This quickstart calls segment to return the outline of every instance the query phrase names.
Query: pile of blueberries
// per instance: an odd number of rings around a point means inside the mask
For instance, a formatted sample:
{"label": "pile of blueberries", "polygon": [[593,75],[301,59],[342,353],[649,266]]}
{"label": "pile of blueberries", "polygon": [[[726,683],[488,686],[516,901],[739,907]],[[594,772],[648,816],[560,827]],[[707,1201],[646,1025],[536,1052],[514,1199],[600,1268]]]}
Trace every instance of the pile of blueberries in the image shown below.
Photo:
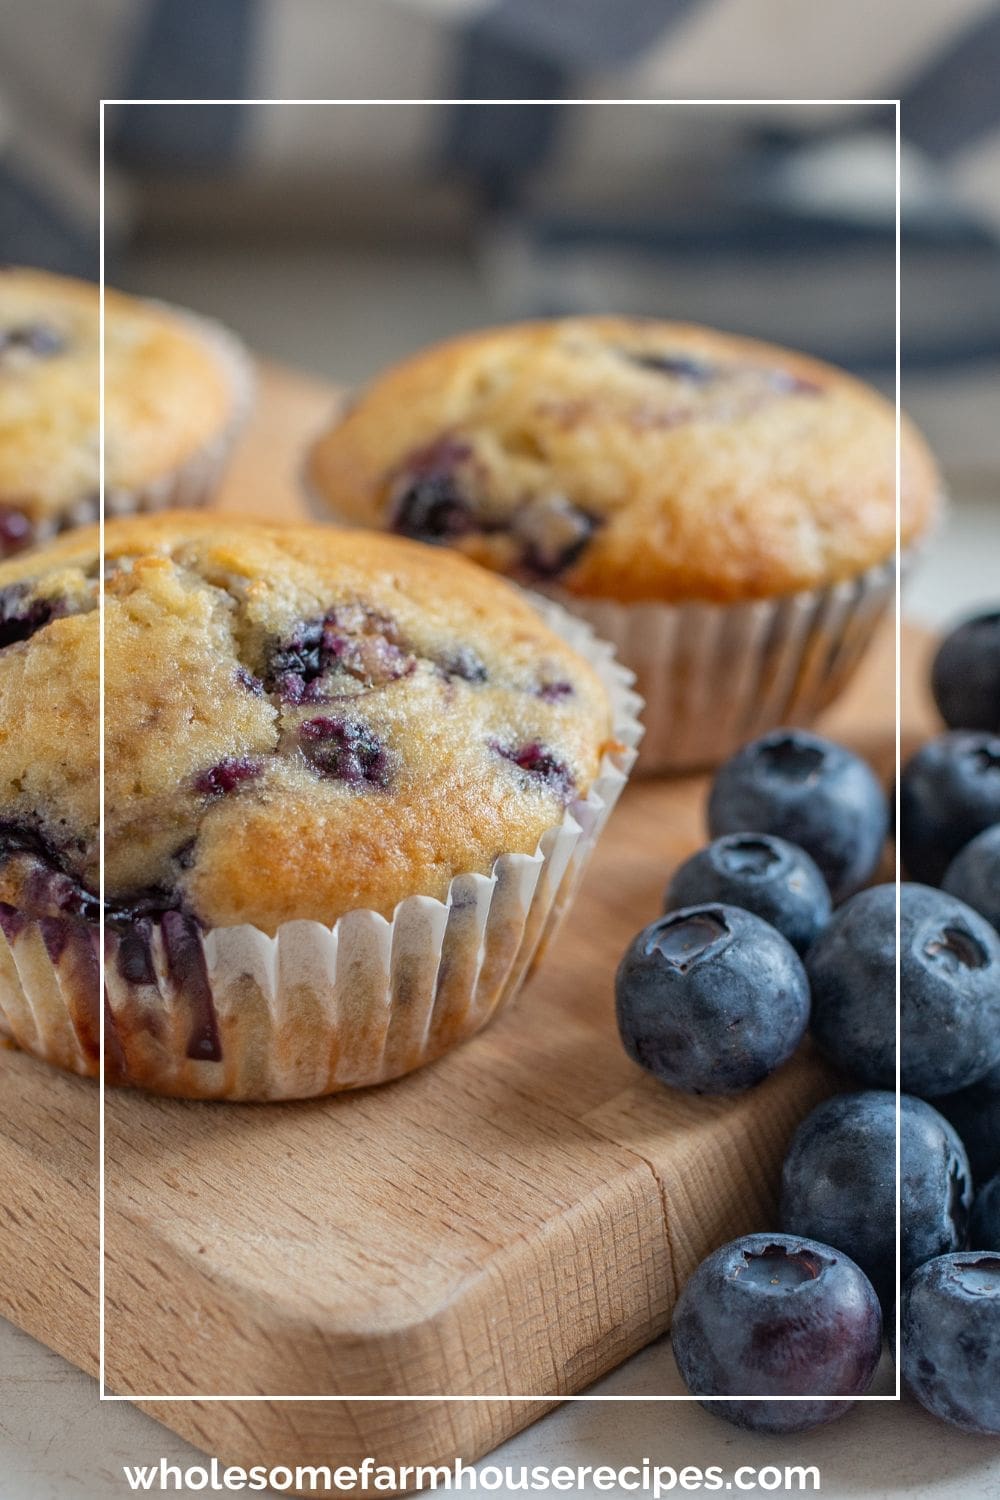
{"label": "pile of blueberries", "polygon": [[[782,1168],[779,1233],[748,1235],[716,1250],[697,1269],[679,1296],[672,1329],[674,1355],[689,1391],[714,1398],[707,1409],[745,1428],[771,1432],[801,1431],[841,1416],[871,1382],[881,1356],[884,1314],[893,1349],[896,1294],[896,1201],[897,893],[895,883],[874,884],[890,829],[890,802],[871,768],[851,751],[802,730],[778,730],[746,746],[720,768],[710,791],[708,819],[712,842],[678,868],[666,893],[665,914],[634,937],[617,971],[615,1012],[628,1054],[666,1084],[692,1093],[729,1094],[755,1086],[790,1057],[808,1028],[818,1048],[857,1087],[819,1104],[796,1130]],[[945,639],[934,661],[931,687],[948,731],[923,746],[905,765],[899,787],[899,849],[905,875],[898,908],[900,1077],[900,1359],[904,1382],[929,1412],[966,1431],[1000,1435],[1000,611],[969,620]]]}

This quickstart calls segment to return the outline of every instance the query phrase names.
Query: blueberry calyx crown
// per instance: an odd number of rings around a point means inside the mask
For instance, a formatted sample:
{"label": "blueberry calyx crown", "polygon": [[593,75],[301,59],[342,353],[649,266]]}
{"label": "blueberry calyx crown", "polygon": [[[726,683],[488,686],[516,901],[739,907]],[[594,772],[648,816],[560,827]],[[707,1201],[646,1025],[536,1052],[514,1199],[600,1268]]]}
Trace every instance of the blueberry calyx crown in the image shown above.
{"label": "blueberry calyx crown", "polygon": [[731,929],[720,907],[700,908],[665,917],[654,925],[647,951],[657,951],[673,969],[683,974],[714,951],[720,943],[731,936]]}
{"label": "blueberry calyx crown", "polygon": [[953,974],[988,967],[991,957],[972,933],[954,922],[943,927],[924,943],[923,953],[930,962]]}
{"label": "blueberry calyx crown", "polygon": [[813,782],[818,778],[826,759],[825,751],[821,746],[804,742],[791,734],[761,743],[758,752],[759,761],[765,771],[784,781],[803,784]]}
{"label": "blueberry calyx crown", "polygon": [[985,743],[972,746],[970,754],[970,759],[975,770],[984,774],[1000,771],[1000,740],[994,738]]}
{"label": "blueberry calyx crown", "polygon": [[717,841],[716,856],[717,862],[726,873],[750,879],[763,879],[770,875],[783,861],[783,856],[772,840],[762,835],[747,834],[724,837]]}
{"label": "blueberry calyx crown", "polygon": [[762,1286],[789,1289],[820,1279],[825,1268],[819,1257],[807,1248],[793,1248],[773,1242],[756,1251],[745,1249],[741,1252],[744,1265],[737,1265],[733,1273],[734,1277]]}
{"label": "blueberry calyx crown", "polygon": [[966,1293],[1000,1298],[1000,1256],[986,1255],[979,1255],[968,1259],[957,1259],[952,1262],[949,1272],[950,1276]]}

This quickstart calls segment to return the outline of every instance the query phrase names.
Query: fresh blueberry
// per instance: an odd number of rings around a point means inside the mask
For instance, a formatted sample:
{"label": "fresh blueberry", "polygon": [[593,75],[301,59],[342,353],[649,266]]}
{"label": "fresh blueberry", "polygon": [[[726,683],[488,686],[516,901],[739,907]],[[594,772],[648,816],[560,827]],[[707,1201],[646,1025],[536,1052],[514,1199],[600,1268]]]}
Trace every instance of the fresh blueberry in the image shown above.
{"label": "fresh blueberry", "polygon": [[869,880],[877,866],[887,834],[888,814],[885,795],[869,765],[843,747],[802,730],[778,729],[744,747],[718,770],[710,795],[708,813],[711,836],[749,832],[773,834],[801,847],[815,862],[827,882],[834,902],[839,902]]}
{"label": "fresh blueberry", "polygon": [[785,1401],[786,1396],[851,1397],[863,1394],[871,1383],[881,1354],[882,1328],[878,1298],[864,1274],[846,1255],[823,1244],[791,1235],[753,1234],[727,1244],[704,1260],[683,1288],[673,1316],[672,1345],[678,1368],[689,1391],[696,1396],[771,1397],[775,1400],[733,1400],[705,1402],[706,1409],[740,1427],[773,1434],[802,1431],[836,1419],[851,1408],[847,1400]]}
{"label": "fresh blueberry", "polygon": [[[919,885],[903,884],[900,889],[901,1077],[903,1091],[930,1099],[978,1081],[1000,1060],[1000,937],[982,917],[946,893]],[[896,983],[896,888],[884,884],[858,893],[837,912],[806,957],[812,993],[812,1031],[821,1051],[867,1086],[883,1089],[895,1087]]]}
{"label": "fresh blueberry", "polygon": [[741,1091],[760,1082],[791,1056],[803,1034],[809,1015],[809,990],[803,965],[788,941],[761,918],[733,906],[710,904],[691,906],[658,919],[635,937],[618,967],[615,984],[617,1024],[628,1055],[663,1082],[691,1093],[725,1094]]}
{"label": "fresh blueberry", "polygon": [[[896,1252],[896,1098],[894,1092],[870,1091],[835,1096],[814,1109],[795,1133],[782,1169],[780,1220],[783,1230],[829,1243],[848,1254],[867,1275],[886,1304],[894,1300]],[[920,1263],[964,1246],[972,1193],[972,1177],[966,1153],[955,1130],[926,1102],[903,1094],[900,1111],[902,1277],[904,1281]]]}
{"label": "fresh blueberry", "polygon": [[195,781],[195,789],[202,796],[213,798],[229,794],[245,782],[258,778],[263,768],[260,762],[244,757],[228,757],[198,775]]}
{"label": "fresh blueberry", "polygon": [[902,1293],[900,1316],[901,1369],[907,1384],[921,1405],[938,1418],[967,1432],[1000,1435],[1000,1256],[987,1253],[954,1253],[928,1262],[915,1272]]}
{"label": "fresh blueberry", "polygon": [[355,720],[318,717],[303,722],[299,727],[300,740],[307,760],[323,777],[342,781],[354,789],[369,787],[386,789],[392,777],[392,760],[384,744],[369,726]]}
{"label": "fresh blueberry", "polygon": [[951,729],[979,730],[1000,735],[1000,609],[971,618],[961,624],[946,637],[939,648],[932,667],[931,682],[934,697],[942,717]]}
{"label": "fresh blueberry", "polygon": [[959,1133],[968,1152],[975,1180],[984,1181],[1000,1172],[1000,1063],[983,1078],[968,1088],[935,1100],[936,1106],[950,1121]]}
{"label": "fresh blueberry", "polygon": [[665,896],[665,911],[702,903],[721,902],[751,911],[776,928],[802,956],[829,919],[832,907],[829,891],[815,863],[804,851],[780,838],[764,834],[732,834],[718,838],[683,863],[674,874]]}
{"label": "fresh blueberry", "polygon": [[945,890],[977,911],[1000,932],[1000,822],[977,836],[961,850],[949,866],[942,883]]}
{"label": "fresh blueberry", "polygon": [[542,784],[564,802],[568,802],[573,794],[575,782],[572,772],[565,764],[538,742],[531,742],[522,745],[508,746],[492,740],[489,747],[504,759],[510,762],[533,781]]}
{"label": "fresh blueberry", "polygon": [[900,780],[900,850],[909,878],[933,885],[940,884],[952,860],[974,837],[1000,820],[1000,737],[981,732],[955,731],[928,742],[909,760]]}
{"label": "fresh blueberry", "polygon": [[996,1175],[980,1188],[975,1199],[969,1227],[969,1244],[973,1248],[1000,1252],[1000,1175]]}

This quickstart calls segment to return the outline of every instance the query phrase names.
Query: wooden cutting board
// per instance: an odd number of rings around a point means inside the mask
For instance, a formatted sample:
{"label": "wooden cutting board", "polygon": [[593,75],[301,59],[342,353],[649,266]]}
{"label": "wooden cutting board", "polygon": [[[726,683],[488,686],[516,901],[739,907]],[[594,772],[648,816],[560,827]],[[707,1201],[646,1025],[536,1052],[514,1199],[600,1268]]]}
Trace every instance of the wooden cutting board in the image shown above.
{"label": "wooden cutting board", "polygon": [[[785,1144],[797,1121],[833,1084],[809,1048],[761,1088],[739,1099],[692,1099],[663,1089],[626,1059],[613,1028],[612,975],[633,932],[657,914],[667,875],[703,839],[703,781],[633,783],[615,814],[570,919],[516,1006],[489,1031],[428,1070],[378,1090],[293,1106],[196,1105],[112,1092],[107,1101],[106,1350],[108,1386],[228,1463],[357,1463],[369,1453],[390,1464],[473,1459],[602,1375],[667,1328],[678,1289],[701,1256],[727,1237],[772,1225],[776,1177]],[[9,1050],[0,1054],[0,1311],[88,1371],[96,1371],[98,1340],[98,1091]],[[296,486],[300,452],[336,399],[330,388],[280,370],[263,372],[258,415],[231,468],[219,508],[277,518],[305,514]],[[824,727],[859,748],[888,775],[893,757],[893,649],[889,631]],[[915,739],[931,718],[917,691],[906,693],[906,733]],[[926,643],[907,632],[906,681],[921,681]],[[156,1401],[162,1396],[295,1396],[290,1401]],[[403,1395],[495,1397],[487,1401],[401,1401]],[[304,1399],[310,1396],[389,1396],[382,1401]]]}

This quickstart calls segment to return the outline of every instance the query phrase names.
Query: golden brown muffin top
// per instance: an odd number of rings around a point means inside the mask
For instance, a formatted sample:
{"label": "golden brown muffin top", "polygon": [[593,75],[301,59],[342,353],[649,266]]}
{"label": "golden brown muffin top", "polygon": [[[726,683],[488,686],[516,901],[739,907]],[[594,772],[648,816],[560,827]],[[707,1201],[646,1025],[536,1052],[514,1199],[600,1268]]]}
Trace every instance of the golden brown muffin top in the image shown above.
{"label": "golden brown muffin top", "polygon": [[[99,484],[100,388],[99,353],[99,293],[96,285],[35,270],[0,268],[0,552],[12,550],[96,510]],[[108,490],[136,491],[179,468],[226,426],[233,404],[231,381],[218,355],[181,315],[108,289],[105,296],[105,475]]]}
{"label": "golden brown muffin top", "polygon": [[[498,854],[533,851],[573,797],[589,791],[611,732],[608,696],[591,667],[550,629],[517,591],[460,558],[398,538],[326,527],[275,526],[176,512],[107,523],[105,587],[106,901],[111,922],[180,908],[208,927],[251,922],[272,933],[282,921],[301,917],[330,924],[353,908],[372,908],[389,917],[398,902],[414,893],[443,898],[454,874],[489,871]],[[98,879],[98,535],[87,527],[0,566],[0,900],[30,915],[78,914],[96,920]]]}
{"label": "golden brown muffin top", "polygon": [[[785,349],[688,325],[605,317],[530,323],[474,333],[431,348],[384,372],[316,443],[309,461],[310,484],[339,518],[450,545],[489,567],[523,580],[550,582],[574,594],[632,601],[746,600],[826,585],[889,559],[895,551],[895,412],[877,392],[837,369]],[[901,533],[906,545],[924,532],[936,508],[940,480],[920,434],[904,420],[902,440]]]}

